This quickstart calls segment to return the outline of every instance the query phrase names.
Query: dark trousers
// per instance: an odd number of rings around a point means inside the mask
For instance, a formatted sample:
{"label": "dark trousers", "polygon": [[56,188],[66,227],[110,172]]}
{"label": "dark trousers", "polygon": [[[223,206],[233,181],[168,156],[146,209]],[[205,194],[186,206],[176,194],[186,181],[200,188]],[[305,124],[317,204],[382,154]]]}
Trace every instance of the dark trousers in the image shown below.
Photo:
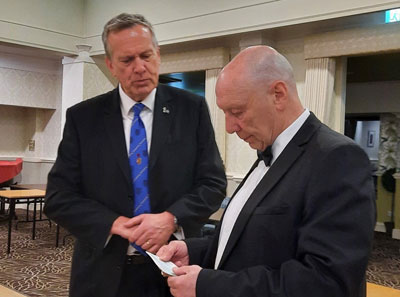
{"label": "dark trousers", "polygon": [[117,297],[171,297],[169,290],[166,279],[161,275],[161,271],[159,269],[152,261],[148,256],[145,263],[135,263],[125,264],[118,292]]}

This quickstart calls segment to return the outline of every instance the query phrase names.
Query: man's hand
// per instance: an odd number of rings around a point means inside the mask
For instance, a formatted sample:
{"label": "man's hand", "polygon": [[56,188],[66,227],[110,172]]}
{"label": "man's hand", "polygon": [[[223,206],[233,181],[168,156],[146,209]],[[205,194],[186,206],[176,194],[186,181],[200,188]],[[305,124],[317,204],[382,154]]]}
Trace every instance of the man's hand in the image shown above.
{"label": "man's hand", "polygon": [[114,234],[119,235],[124,238],[127,239],[129,239],[129,237],[137,226],[133,225],[132,224],[129,228],[124,225],[130,220],[130,218],[122,216],[119,216],[113,223],[110,232],[110,234]]}
{"label": "man's hand", "polygon": [[185,242],[183,241],[179,241],[175,240],[177,241],[172,241],[167,245],[161,247],[157,253],[157,256],[163,261],[171,261],[179,267],[181,266],[188,265],[189,263],[189,258],[187,246]]}
{"label": "man's hand", "polygon": [[202,268],[196,265],[188,266],[177,267],[173,269],[175,276],[168,277],[168,285],[170,289],[171,294],[175,297],[196,297],[196,284],[198,275]]}
{"label": "man's hand", "polygon": [[175,230],[174,217],[170,212],[164,212],[159,214],[142,214],[135,217],[127,221],[124,225],[125,228],[135,228],[133,232],[130,233],[128,240],[140,246],[144,249],[152,253],[156,253],[160,248],[167,243],[170,237]]}

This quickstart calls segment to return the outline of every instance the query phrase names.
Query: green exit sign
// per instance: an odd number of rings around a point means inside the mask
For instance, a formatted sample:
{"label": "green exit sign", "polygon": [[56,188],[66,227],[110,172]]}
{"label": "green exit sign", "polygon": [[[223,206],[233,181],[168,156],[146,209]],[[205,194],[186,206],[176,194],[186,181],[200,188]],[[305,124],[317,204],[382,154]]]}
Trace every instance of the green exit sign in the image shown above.
{"label": "green exit sign", "polygon": [[385,13],[385,23],[387,23],[400,22],[400,8],[398,9],[387,10]]}

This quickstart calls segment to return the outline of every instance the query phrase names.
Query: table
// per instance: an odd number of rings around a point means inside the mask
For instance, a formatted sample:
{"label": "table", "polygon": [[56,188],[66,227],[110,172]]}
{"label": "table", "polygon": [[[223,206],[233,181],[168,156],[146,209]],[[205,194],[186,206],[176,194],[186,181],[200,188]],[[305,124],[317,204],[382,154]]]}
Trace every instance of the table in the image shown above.
{"label": "table", "polygon": [[367,296],[370,297],[383,297],[381,296],[388,297],[400,297],[400,290],[398,290],[391,288],[378,285],[367,282]]}
{"label": "table", "polygon": [[[48,184],[17,184],[13,185],[9,185],[10,189],[13,190],[20,190],[27,189],[34,190],[32,189],[44,190],[45,192],[47,185]],[[47,221],[51,221],[48,219],[42,219],[42,203],[39,204],[40,208],[39,215],[40,215],[39,219],[36,219],[36,221],[42,221],[46,220]],[[26,215],[27,218],[26,221],[18,221],[21,222],[32,222],[28,219],[29,217],[29,207],[30,203],[28,200],[27,204]]]}
{"label": "table", "polygon": [[[46,190],[47,184],[18,184],[14,185],[10,185],[10,188],[13,190],[24,189],[33,189]],[[60,246],[59,245],[60,224],[59,226],[59,224],[56,224],[56,247]],[[42,219],[42,206],[40,203],[40,213],[39,211],[40,216],[39,220],[35,220],[38,221],[49,220],[51,222],[50,220],[46,218],[47,219]],[[29,207],[27,207],[27,212],[28,214]],[[65,244],[65,235],[63,241]],[[51,226],[51,224],[50,222],[50,226]]]}
{"label": "table", "polygon": [[11,179],[20,173],[22,169],[22,165],[23,161],[21,158],[18,158],[14,161],[12,161],[0,160],[0,184],[7,181]]}
{"label": "table", "polygon": [[44,190],[45,192],[47,185],[45,184],[16,184],[14,185],[9,185],[10,189],[14,190],[31,189],[31,190],[33,189]]}
{"label": "table", "polygon": [[0,190],[0,198],[3,203],[9,203],[9,216],[8,233],[7,250],[7,254],[11,253],[10,252],[11,239],[12,221],[15,215],[15,204],[26,203],[33,200],[34,204],[33,220],[32,235],[32,239],[35,239],[36,217],[36,202],[43,202],[45,195],[45,191],[36,189],[30,190]]}
{"label": "table", "polygon": [[2,285],[0,285],[0,296],[15,297],[26,297],[26,295],[24,295]]}
{"label": "table", "polygon": [[[18,184],[14,185],[10,185],[10,188],[13,190],[24,189],[33,189],[46,190],[47,184]],[[60,224],[59,226],[59,224],[56,224],[56,247],[60,246],[59,245]],[[42,206],[40,203],[40,216],[39,220],[35,220],[38,221],[48,220],[51,221],[48,219],[42,219]],[[64,235],[63,241],[65,244],[65,237]],[[28,206],[27,210],[27,212],[29,208]]]}

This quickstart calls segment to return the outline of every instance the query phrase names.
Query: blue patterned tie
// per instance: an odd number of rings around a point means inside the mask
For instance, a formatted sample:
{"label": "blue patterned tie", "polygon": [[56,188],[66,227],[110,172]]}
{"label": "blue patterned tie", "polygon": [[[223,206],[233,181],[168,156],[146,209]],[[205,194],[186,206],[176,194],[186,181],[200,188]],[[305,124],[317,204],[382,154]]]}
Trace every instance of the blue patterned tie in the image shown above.
{"label": "blue patterned tie", "polygon": [[[134,208],[133,215],[136,216],[145,213],[150,213],[150,205],[148,187],[148,155],[146,133],[144,125],[140,117],[140,114],[144,107],[143,103],[138,103],[133,106],[134,116],[131,128],[130,138],[129,161],[131,169],[131,175],[133,180],[134,204]],[[142,248],[134,244],[131,244],[140,252],[145,254]]]}

